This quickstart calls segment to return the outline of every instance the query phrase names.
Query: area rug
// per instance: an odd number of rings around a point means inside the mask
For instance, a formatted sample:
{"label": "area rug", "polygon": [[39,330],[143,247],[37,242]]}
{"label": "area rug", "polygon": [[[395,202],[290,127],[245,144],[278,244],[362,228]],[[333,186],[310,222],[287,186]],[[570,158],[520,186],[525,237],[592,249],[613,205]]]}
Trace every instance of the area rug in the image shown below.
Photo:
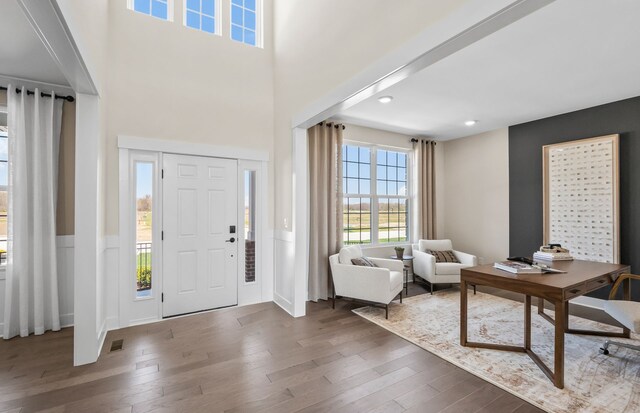
{"label": "area rug", "polygon": [[[393,303],[389,310],[389,319],[385,321],[384,310],[374,307],[367,307],[353,310],[359,315],[481,378],[548,412],[640,412],[640,352],[611,346],[609,356],[602,355],[598,352],[605,338],[565,334],[565,389],[557,389],[531,359],[526,354],[510,352],[462,347],[459,343],[460,292],[456,288],[431,295],[426,294],[405,299],[403,304]],[[475,341],[508,344],[523,346],[524,304],[491,295],[478,292],[477,296],[469,293],[468,340]],[[553,366],[553,326],[537,314],[534,307],[532,311],[532,348],[548,366]],[[613,327],[588,320],[571,316],[570,323],[572,328],[620,331]],[[639,336],[633,336],[631,341],[638,340]],[[553,316],[553,311],[546,311]]]}

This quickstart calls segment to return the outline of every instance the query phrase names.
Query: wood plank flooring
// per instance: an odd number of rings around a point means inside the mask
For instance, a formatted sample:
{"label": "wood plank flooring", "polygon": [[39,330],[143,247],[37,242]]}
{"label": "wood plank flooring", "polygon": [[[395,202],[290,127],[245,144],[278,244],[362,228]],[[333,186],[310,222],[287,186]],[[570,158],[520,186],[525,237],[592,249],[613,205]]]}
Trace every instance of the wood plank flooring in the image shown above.
{"label": "wood plank flooring", "polygon": [[[369,322],[349,311],[361,305],[339,299],[335,311],[326,303],[308,303],[308,316],[294,319],[272,303],[227,309],[109,332],[99,362],[86,366],[72,367],[73,330],[0,342],[0,412],[278,412],[509,412],[526,413],[540,410]],[[111,341],[124,339],[123,350],[109,352]],[[422,287],[412,284],[410,295],[425,292]]]}

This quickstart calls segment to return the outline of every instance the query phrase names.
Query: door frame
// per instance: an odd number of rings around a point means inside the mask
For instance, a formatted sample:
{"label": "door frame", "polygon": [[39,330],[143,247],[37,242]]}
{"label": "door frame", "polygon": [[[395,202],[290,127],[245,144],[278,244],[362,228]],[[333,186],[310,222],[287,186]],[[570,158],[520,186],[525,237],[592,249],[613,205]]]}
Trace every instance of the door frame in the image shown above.
{"label": "door frame", "polygon": [[[114,289],[118,294],[118,323],[120,328],[163,320],[161,295],[162,289],[162,242],[160,236],[162,228],[162,191],[161,172],[164,154],[186,155],[233,159],[238,160],[238,174],[246,169],[256,170],[259,176],[258,189],[258,200],[260,205],[257,209],[259,228],[261,232],[259,240],[261,244],[260,252],[262,275],[255,284],[245,284],[241,266],[238,264],[238,306],[273,300],[273,232],[268,230],[269,218],[269,152],[245,148],[192,143],[161,139],[146,138],[118,135],[119,159],[119,261],[118,288]],[[154,203],[153,212],[160,217],[154,219],[152,257],[153,279],[154,292],[151,298],[133,299],[135,286],[132,269],[135,262],[135,222],[130,218],[134,215],[131,208],[135,198],[132,170],[133,161],[137,159],[150,159],[154,157],[158,161],[154,180],[154,198],[159,199]],[[238,184],[238,202],[244,201]]]}

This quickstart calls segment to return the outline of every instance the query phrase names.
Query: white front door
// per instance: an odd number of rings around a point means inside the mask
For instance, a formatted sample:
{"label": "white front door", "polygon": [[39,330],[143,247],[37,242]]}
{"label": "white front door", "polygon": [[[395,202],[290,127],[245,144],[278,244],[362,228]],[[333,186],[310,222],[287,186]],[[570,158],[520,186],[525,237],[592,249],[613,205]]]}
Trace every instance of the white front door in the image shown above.
{"label": "white front door", "polygon": [[237,175],[237,160],[177,155],[163,155],[163,162],[163,313],[164,317],[188,313],[237,304],[237,244]]}

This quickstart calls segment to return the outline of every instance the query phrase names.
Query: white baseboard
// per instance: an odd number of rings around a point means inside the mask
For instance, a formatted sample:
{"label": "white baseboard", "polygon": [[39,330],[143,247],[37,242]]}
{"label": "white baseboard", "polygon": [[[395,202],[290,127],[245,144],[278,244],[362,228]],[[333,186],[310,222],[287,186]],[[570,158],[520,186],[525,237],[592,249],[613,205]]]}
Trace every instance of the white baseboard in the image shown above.
{"label": "white baseboard", "polygon": [[293,316],[293,304],[289,301],[287,300],[276,292],[274,292],[274,302],[285,311],[291,315]]}

